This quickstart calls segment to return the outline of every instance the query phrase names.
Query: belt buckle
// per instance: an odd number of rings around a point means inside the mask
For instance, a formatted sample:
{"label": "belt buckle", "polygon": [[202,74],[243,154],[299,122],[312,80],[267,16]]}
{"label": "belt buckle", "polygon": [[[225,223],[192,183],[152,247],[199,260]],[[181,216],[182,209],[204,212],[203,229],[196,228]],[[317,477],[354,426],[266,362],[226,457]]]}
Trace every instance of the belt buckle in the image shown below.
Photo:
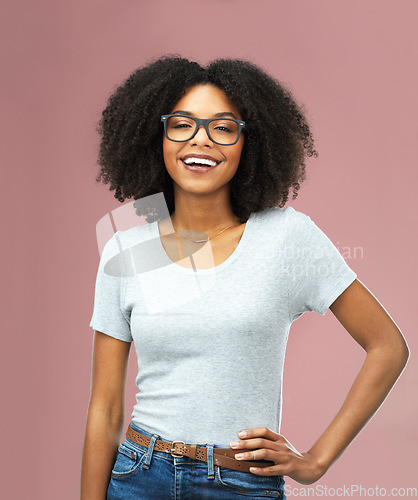
{"label": "belt buckle", "polygon": [[185,442],[181,441],[173,441],[171,444],[171,454],[173,457],[177,457],[180,458],[184,456],[185,455],[176,454],[175,451],[175,445],[176,443],[181,444],[185,444]]}

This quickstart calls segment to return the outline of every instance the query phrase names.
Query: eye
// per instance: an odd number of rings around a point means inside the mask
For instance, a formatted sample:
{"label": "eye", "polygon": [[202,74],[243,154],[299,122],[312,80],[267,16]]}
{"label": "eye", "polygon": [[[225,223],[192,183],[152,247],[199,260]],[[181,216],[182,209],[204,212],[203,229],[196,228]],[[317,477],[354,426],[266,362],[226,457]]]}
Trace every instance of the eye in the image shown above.
{"label": "eye", "polygon": [[170,128],[179,129],[190,128],[194,126],[194,122],[193,121],[183,117],[170,117],[167,123],[168,127]]}
{"label": "eye", "polygon": [[194,128],[196,125],[195,121],[191,119],[184,116],[170,116],[170,117],[167,121],[167,127],[172,130],[185,130],[190,128]]}
{"label": "eye", "polygon": [[229,127],[222,125],[218,125],[220,126],[216,126],[215,129],[220,131],[223,132],[231,133],[232,131]]}
{"label": "eye", "polygon": [[170,125],[174,128],[188,128],[192,126],[190,125],[192,124],[183,122],[184,123],[178,122],[180,123],[175,123]]}
{"label": "eye", "polygon": [[238,128],[237,124],[233,121],[225,120],[221,120],[223,121],[218,121],[212,122],[213,130],[217,132],[217,133],[228,134],[233,134],[237,133]]}

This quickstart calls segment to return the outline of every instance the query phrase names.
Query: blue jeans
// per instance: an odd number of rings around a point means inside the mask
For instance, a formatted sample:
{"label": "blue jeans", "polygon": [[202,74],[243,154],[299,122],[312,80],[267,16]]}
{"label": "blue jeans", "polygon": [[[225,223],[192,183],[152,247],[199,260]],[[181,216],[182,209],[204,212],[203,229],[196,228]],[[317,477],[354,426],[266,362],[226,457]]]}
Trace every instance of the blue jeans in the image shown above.
{"label": "blue jeans", "polygon": [[172,441],[158,435],[149,433],[131,423],[132,428],[152,438],[148,447],[137,444],[126,438],[124,442],[120,444],[108,487],[107,494],[107,500],[229,500],[245,498],[255,500],[270,498],[286,500],[284,488],[284,480],[282,475],[268,476],[260,476],[247,472],[237,471],[220,466],[215,469],[213,461],[213,448],[225,447],[205,444],[207,448],[208,463],[186,457],[174,457],[169,453],[154,451],[154,444],[157,439]]}

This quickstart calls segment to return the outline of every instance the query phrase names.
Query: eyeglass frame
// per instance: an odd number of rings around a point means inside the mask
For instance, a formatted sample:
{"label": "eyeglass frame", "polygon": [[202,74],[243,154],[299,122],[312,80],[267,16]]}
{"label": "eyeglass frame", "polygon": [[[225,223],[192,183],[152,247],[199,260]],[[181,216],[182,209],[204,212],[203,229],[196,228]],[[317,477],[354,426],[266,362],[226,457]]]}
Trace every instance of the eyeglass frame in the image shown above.
{"label": "eyeglass frame", "polygon": [[[223,118],[216,118],[204,119],[198,118],[188,115],[176,113],[177,114],[173,114],[161,115],[161,121],[164,125],[164,129],[165,137],[169,140],[173,142],[186,142],[191,140],[197,133],[201,125],[203,125],[210,140],[216,144],[224,146],[230,146],[235,145],[238,141],[240,137],[242,129],[244,129],[249,133],[249,127],[247,123],[242,120],[238,120],[231,118],[227,117]],[[237,138],[234,143],[228,144],[223,144],[216,141],[211,137],[209,130],[209,123],[213,121],[223,120],[221,119],[233,121],[238,124],[239,128]],[[167,122],[169,117],[180,117],[189,118],[195,121],[196,125],[195,131],[192,136],[187,139],[183,140],[175,140],[168,137],[167,132]]]}

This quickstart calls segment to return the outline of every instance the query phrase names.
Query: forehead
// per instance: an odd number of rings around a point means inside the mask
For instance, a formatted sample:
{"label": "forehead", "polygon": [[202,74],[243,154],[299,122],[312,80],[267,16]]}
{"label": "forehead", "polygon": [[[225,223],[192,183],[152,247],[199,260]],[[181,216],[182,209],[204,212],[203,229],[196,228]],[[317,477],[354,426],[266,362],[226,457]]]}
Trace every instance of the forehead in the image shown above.
{"label": "forehead", "polygon": [[208,118],[220,112],[232,112],[238,119],[242,119],[237,108],[221,89],[210,84],[200,84],[188,89],[185,94],[176,104],[171,111],[171,113],[178,111],[187,111],[198,117],[205,118],[209,114]]}

